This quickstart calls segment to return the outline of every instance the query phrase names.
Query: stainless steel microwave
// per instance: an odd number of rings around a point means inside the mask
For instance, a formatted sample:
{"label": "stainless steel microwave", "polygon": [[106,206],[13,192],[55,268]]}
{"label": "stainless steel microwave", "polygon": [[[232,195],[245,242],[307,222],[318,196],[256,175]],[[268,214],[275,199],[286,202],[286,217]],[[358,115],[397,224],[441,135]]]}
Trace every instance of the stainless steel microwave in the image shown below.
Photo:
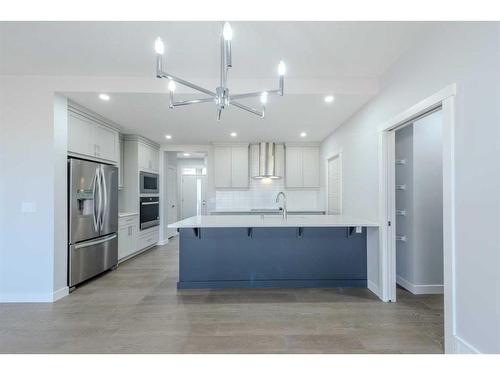
{"label": "stainless steel microwave", "polygon": [[140,193],[143,194],[159,194],[159,175],[157,174],[146,172],[141,171],[140,174]]}

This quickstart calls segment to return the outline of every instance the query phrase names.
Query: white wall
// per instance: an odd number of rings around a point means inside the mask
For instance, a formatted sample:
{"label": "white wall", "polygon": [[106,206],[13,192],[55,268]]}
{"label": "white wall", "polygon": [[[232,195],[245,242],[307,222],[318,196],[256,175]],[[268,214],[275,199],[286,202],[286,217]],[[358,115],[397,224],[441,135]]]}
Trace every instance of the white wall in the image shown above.
{"label": "white wall", "polygon": [[456,23],[443,25],[442,29],[422,45],[415,48],[398,61],[383,80],[381,93],[333,133],[322,143],[323,171],[325,167],[324,156],[335,150],[342,149],[344,166],[344,213],[378,221],[378,139],[377,128],[408,108],[452,83],[457,83],[455,143],[455,224],[456,228],[455,245],[456,335],[466,343],[485,353],[500,352],[500,202],[499,198],[500,184],[500,116],[498,104],[500,100],[500,27],[498,23]]}
{"label": "white wall", "polygon": [[[54,260],[55,230],[53,218],[56,210],[61,211],[53,205],[56,192],[54,188],[54,179],[62,176],[56,176],[54,125],[53,117],[54,107],[53,91],[50,95],[44,88],[22,83],[14,87],[1,82],[0,87],[0,135],[0,171],[1,175],[0,216],[0,301],[49,301],[53,300],[54,284]],[[34,203],[37,212],[23,213],[21,209],[23,202]]]}
{"label": "white wall", "polygon": [[[442,192],[443,186],[442,181],[443,177],[442,162],[442,128],[443,118],[442,111],[437,111],[413,123],[413,169],[414,193],[413,230],[414,236],[413,240],[414,248],[414,277],[412,281],[414,285],[443,285],[443,197]],[[440,288],[435,288],[437,292]]]}
{"label": "white wall", "polygon": [[[67,181],[67,126],[68,122],[67,99],[59,95],[54,95],[54,143],[55,157],[54,162],[55,166],[54,185],[54,201],[59,202],[54,208],[54,216],[62,218],[66,226],[61,229],[62,223],[54,228],[54,243],[59,245],[54,248],[54,281],[54,300],[64,296],[68,293],[67,280],[67,249],[66,244],[68,243],[67,226],[67,221],[64,220],[67,216],[67,185],[59,181]],[[61,246],[64,242],[65,246]]]}

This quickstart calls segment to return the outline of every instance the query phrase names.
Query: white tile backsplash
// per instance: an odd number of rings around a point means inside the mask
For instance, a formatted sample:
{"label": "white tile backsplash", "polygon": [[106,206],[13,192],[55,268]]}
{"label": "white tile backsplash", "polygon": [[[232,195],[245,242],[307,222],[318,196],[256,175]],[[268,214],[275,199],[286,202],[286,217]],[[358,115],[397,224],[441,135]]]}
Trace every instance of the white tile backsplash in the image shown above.
{"label": "white tile backsplash", "polygon": [[251,179],[249,189],[247,190],[216,190],[216,210],[246,210],[264,208],[278,208],[280,205],[275,202],[276,196],[280,191],[285,191],[287,198],[287,206],[288,210],[312,210],[323,209],[319,205],[319,189],[309,190],[286,190],[284,184],[284,179],[272,180],[270,184],[263,183],[262,180]]}

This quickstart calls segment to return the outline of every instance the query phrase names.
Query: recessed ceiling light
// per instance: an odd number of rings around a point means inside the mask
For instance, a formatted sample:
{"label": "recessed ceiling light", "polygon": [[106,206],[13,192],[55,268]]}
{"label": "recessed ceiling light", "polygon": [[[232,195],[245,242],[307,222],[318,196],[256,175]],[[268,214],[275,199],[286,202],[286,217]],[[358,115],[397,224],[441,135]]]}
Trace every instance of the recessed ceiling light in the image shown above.
{"label": "recessed ceiling light", "polygon": [[192,154],[188,153],[185,153],[183,155],[186,157],[188,157]]}
{"label": "recessed ceiling light", "polygon": [[165,138],[170,140],[171,138],[172,140],[172,136],[167,134],[166,136],[165,134]]}
{"label": "recessed ceiling light", "polygon": [[235,132],[233,132],[231,133],[230,134],[231,137],[236,137],[237,135],[237,133]]}
{"label": "recessed ceiling light", "polygon": [[306,137],[307,135],[307,133],[305,132],[301,132],[300,135],[300,137]]}
{"label": "recessed ceiling light", "polygon": [[334,100],[334,96],[332,95],[327,95],[326,97],[325,95],[324,101],[327,103],[332,103]]}
{"label": "recessed ceiling light", "polygon": [[108,101],[110,100],[110,96],[107,94],[101,93],[100,95],[99,93],[99,98],[104,101]]}

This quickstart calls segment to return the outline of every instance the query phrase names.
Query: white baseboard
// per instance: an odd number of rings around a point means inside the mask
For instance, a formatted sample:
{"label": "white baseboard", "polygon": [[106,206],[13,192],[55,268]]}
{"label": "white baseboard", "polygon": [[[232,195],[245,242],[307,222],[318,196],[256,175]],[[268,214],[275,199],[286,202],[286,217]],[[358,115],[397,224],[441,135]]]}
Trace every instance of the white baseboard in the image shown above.
{"label": "white baseboard", "polygon": [[69,287],[66,286],[66,287],[61,288],[56,291],[53,292],[53,296],[52,301],[54,302],[68,295],[69,295]]}
{"label": "white baseboard", "polygon": [[414,294],[444,294],[444,286],[437,284],[419,285],[413,284],[408,281],[400,276],[396,276],[396,282],[401,286],[409,291]]}
{"label": "white baseboard", "polygon": [[377,285],[373,282],[369,280],[367,280],[367,286],[370,291],[371,291],[381,299],[380,291]]}
{"label": "white baseboard", "polygon": [[47,303],[54,302],[68,295],[69,293],[69,289],[67,286],[51,293],[41,293],[37,294],[27,293],[14,293],[8,294],[4,293],[0,294],[0,303]]}
{"label": "white baseboard", "polygon": [[454,336],[454,353],[457,354],[481,354],[481,352],[474,347],[463,339],[455,335]]}
{"label": "white baseboard", "polygon": [[159,241],[158,240],[157,246],[162,246],[168,244],[169,240],[168,239],[164,239]]}

